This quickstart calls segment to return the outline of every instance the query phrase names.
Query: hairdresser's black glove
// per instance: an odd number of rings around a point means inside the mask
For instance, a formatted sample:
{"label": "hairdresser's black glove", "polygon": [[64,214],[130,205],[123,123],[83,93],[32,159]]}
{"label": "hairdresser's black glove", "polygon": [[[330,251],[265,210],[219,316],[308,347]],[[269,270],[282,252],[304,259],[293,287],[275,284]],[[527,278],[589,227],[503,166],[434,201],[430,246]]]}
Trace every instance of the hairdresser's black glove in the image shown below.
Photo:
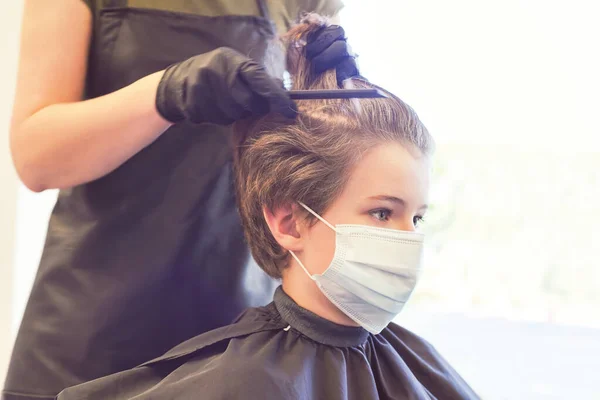
{"label": "hairdresser's black glove", "polygon": [[360,75],[355,61],[355,57],[351,54],[347,43],[344,30],[341,26],[332,25],[313,32],[307,36],[307,41],[305,49],[307,58],[311,61],[314,74],[320,74],[329,69],[335,68],[338,84],[341,87],[343,80]]}
{"label": "hairdresser's black glove", "polygon": [[230,48],[220,48],[213,51],[196,56],[167,68],[158,86],[156,105],[160,114],[170,122],[179,122],[185,120],[195,123],[207,122],[226,125],[244,117],[273,113],[282,114],[293,119],[296,114],[296,107],[281,83],[274,79],[257,63]]}

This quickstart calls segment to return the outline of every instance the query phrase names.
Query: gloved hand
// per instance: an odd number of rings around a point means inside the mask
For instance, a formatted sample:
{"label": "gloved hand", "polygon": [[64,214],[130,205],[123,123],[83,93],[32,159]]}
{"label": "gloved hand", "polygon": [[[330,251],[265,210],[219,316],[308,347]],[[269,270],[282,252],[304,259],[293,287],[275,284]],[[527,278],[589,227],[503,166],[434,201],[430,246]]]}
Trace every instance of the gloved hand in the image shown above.
{"label": "gloved hand", "polygon": [[262,66],[232,49],[223,47],[204,54],[198,55],[167,68],[158,86],[156,104],[159,113],[170,122],[179,122],[185,120],[195,123],[207,122],[226,125],[245,117],[270,113],[279,113],[290,118],[296,118],[296,107],[281,83],[269,75]]}
{"label": "gloved hand", "polygon": [[353,55],[351,54],[346,41],[344,29],[340,26],[336,25],[331,25],[322,28],[308,35],[305,50],[307,59],[312,63],[315,74],[320,74],[329,69],[336,68],[337,84],[341,87],[343,80],[360,75]]}

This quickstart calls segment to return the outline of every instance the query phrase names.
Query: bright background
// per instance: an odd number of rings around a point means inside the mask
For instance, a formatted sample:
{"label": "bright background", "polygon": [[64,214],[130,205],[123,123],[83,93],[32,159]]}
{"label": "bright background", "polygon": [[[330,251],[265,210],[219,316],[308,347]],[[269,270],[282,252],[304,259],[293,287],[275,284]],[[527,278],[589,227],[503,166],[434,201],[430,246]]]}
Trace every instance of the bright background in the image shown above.
{"label": "bright background", "polygon": [[[414,107],[438,142],[431,211],[423,228],[428,234],[426,272],[410,304],[397,320],[433,343],[484,399],[600,399],[600,392],[593,380],[600,370],[600,264],[598,260],[600,219],[599,72],[600,13],[595,1],[553,0],[453,1],[347,0],[341,19],[356,53],[364,76],[394,92]],[[3,377],[9,353],[35,274],[49,215],[57,192],[33,194],[17,183],[6,145],[0,145],[0,373]],[[0,19],[0,131],[6,144],[16,68],[21,0],[4,4]]]}
{"label": "bright background", "polygon": [[341,21],[358,56],[363,75],[390,90],[414,107],[438,143],[431,209],[423,228],[428,234],[425,273],[407,309],[396,320],[431,341],[485,399],[600,399],[597,376],[600,371],[600,233],[600,111],[600,10],[597,2],[522,0],[485,1],[465,0],[448,1],[347,0]]}

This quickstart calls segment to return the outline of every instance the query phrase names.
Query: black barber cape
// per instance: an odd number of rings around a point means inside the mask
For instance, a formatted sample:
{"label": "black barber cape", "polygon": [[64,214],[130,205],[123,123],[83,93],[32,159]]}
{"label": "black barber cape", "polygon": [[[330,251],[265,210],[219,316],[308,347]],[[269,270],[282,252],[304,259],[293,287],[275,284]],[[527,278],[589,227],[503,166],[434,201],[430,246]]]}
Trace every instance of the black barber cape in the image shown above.
{"label": "black barber cape", "polygon": [[176,347],[161,357],[129,370],[64,390],[57,400],[194,399],[351,399],[358,400],[381,399],[476,399],[477,395],[431,345],[419,337],[395,324],[390,324],[380,335],[372,335],[362,328],[342,326],[330,322],[299,306],[279,287],[272,303],[265,307],[249,309],[230,325],[198,336]]}

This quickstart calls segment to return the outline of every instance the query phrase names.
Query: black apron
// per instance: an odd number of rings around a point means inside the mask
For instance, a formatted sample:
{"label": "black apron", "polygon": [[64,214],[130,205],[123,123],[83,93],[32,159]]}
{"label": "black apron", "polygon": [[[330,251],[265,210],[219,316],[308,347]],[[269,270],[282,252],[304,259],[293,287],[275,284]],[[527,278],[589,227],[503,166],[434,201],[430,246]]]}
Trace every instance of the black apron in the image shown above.
{"label": "black apron", "polygon": [[[272,298],[276,284],[254,263],[245,244],[233,193],[229,128],[206,124],[194,125],[184,123],[173,126],[157,140],[113,172],[94,182],[61,191],[51,217],[42,258],[13,352],[3,399],[51,399],[64,388],[130,368],[160,355],[177,344],[203,332],[228,324],[245,308],[267,304]],[[262,16],[242,15],[210,16],[197,13],[203,6],[215,8],[216,1],[189,1],[195,10],[193,14],[127,6],[127,0],[105,0],[103,10],[96,16],[93,42],[90,50],[87,97],[91,98],[110,93],[179,61],[224,46],[233,48],[263,63],[268,42],[274,38],[274,27],[267,15],[264,3],[258,1]]]}

